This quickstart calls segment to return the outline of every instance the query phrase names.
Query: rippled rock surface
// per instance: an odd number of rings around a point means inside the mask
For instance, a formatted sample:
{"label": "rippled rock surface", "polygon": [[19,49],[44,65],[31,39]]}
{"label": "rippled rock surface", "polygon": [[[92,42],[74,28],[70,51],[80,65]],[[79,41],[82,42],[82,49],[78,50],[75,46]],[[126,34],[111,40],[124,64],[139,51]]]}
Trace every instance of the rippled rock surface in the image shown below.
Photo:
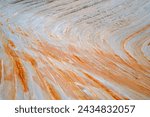
{"label": "rippled rock surface", "polygon": [[150,99],[150,0],[0,0],[0,99],[79,99]]}

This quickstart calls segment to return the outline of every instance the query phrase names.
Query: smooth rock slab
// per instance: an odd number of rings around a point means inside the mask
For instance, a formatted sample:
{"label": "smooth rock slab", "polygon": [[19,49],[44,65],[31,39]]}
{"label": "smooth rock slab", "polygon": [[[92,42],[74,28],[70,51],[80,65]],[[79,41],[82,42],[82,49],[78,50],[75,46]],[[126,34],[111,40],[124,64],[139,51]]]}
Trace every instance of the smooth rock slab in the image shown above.
{"label": "smooth rock slab", "polygon": [[150,0],[0,0],[0,99],[80,99],[150,99]]}

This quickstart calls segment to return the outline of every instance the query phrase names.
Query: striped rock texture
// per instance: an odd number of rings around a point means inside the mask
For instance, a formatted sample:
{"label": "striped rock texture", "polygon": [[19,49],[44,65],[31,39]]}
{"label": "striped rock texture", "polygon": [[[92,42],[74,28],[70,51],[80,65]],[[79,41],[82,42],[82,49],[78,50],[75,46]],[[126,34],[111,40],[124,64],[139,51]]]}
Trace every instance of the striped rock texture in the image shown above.
{"label": "striped rock texture", "polygon": [[150,99],[150,0],[0,0],[0,99],[79,99]]}

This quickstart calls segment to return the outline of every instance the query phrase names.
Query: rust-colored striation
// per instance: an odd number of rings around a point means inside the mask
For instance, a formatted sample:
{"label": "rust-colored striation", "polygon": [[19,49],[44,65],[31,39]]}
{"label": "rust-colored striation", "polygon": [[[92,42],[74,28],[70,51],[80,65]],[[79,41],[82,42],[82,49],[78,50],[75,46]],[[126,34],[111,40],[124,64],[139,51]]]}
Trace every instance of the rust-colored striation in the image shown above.
{"label": "rust-colored striation", "polygon": [[92,81],[90,82],[94,82],[95,85],[93,86],[98,85],[99,88],[101,88],[109,94],[111,95],[109,96],[111,96],[115,99],[120,100],[121,98],[114,93],[108,88],[101,83],[97,80],[93,78],[93,77],[86,73],[83,73]]}
{"label": "rust-colored striation", "polygon": [[60,100],[61,98],[57,92],[56,92],[54,87],[52,85],[48,84],[49,91],[52,96],[52,99],[56,100]]}
{"label": "rust-colored striation", "polygon": [[12,60],[12,62],[14,66],[14,70],[15,72],[18,76],[22,84],[24,91],[25,92],[29,91],[28,90],[28,88],[26,78],[25,70],[19,57],[16,52],[12,49],[11,48],[11,47],[15,48],[16,47],[12,41],[10,40],[8,40],[8,44],[6,46],[5,43],[3,43],[5,51]]}
{"label": "rust-colored striation", "polygon": [[150,19],[150,0],[76,0],[54,0],[52,3],[47,0],[34,1],[22,0],[5,1],[0,0],[0,99],[49,99],[53,100],[72,99],[90,100],[111,99],[119,100],[142,99],[150,99]]}

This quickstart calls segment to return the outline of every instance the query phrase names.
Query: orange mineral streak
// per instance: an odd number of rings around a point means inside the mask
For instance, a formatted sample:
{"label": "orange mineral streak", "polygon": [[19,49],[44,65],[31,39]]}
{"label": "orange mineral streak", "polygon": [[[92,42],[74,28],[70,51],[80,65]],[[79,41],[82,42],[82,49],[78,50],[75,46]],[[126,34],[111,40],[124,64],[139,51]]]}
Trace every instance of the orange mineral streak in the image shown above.
{"label": "orange mineral streak", "polygon": [[19,27],[16,27],[15,31],[18,35],[19,34],[24,37],[29,37],[29,36],[28,32],[24,31]]}
{"label": "orange mineral streak", "polygon": [[[47,91],[51,97],[51,99],[57,100],[61,99],[61,98],[57,91],[56,91],[54,87],[45,80],[43,75],[38,68],[37,64],[34,58],[30,55],[26,53],[23,53],[25,60],[29,61],[31,64],[34,70],[36,71],[38,78],[35,79],[35,81],[39,84],[42,89]],[[45,73],[47,72],[45,71],[44,71]]]}
{"label": "orange mineral streak", "polygon": [[[74,83],[78,83],[82,85],[83,86],[87,86],[86,89],[87,87],[90,93],[92,94],[90,95],[88,95],[84,93],[85,97],[81,99],[86,99],[84,98],[89,99],[100,99],[100,97],[97,97],[99,96],[95,93],[89,88],[88,87],[89,87],[89,85],[87,81],[88,80],[86,80],[82,77],[81,77],[77,74],[75,74],[75,73],[71,71],[67,71],[68,75],[69,75],[70,79],[72,79]],[[84,87],[82,87],[78,85],[78,87],[79,87],[81,91],[82,89],[83,91]]]}
{"label": "orange mineral streak", "polygon": [[100,88],[101,88],[113,97],[114,99],[119,100],[121,99],[119,96],[109,89],[103,84],[101,83],[97,80],[88,74],[86,73],[83,74],[88,77],[92,82],[91,83],[93,82],[95,87],[96,85]]}
{"label": "orange mineral streak", "polygon": [[[80,58],[76,56],[73,56],[73,60],[74,59],[76,63],[75,65],[77,66],[77,64],[82,68],[94,73],[105,78],[111,82],[115,82],[122,85],[123,86],[127,86],[134,90],[135,90],[140,93],[142,93],[148,96],[150,95],[150,89],[148,88],[149,86],[150,81],[149,80],[148,81],[149,77],[146,77],[142,72],[137,71],[137,69],[133,69],[133,70],[135,73],[135,77],[129,73],[125,71],[120,69],[119,67],[114,64],[115,63],[118,63],[125,66],[132,68],[132,66],[128,64],[119,57],[113,55],[113,54],[106,53],[99,51],[97,51],[99,55],[99,63],[92,63],[87,59]],[[142,80],[145,83],[147,83],[147,86],[144,86],[141,81],[141,80],[136,80],[136,74],[142,73],[141,74],[141,76],[145,76]],[[110,60],[113,66],[110,66]],[[112,61],[115,62],[113,64]],[[115,58],[117,57],[117,59]],[[115,66],[115,70],[114,68]]]}
{"label": "orange mineral streak", "polygon": [[141,29],[137,31],[130,35],[122,41],[122,46],[121,46],[124,51],[128,56],[128,60],[129,60],[128,64],[133,68],[139,71],[140,72],[141,72],[149,71],[149,67],[147,70],[146,68],[148,67],[140,65],[139,65],[137,61],[136,61],[134,57],[131,56],[129,52],[125,49],[125,47],[130,40],[139,35],[145,31],[149,29],[150,29],[150,24],[147,25]]}
{"label": "orange mineral streak", "polygon": [[37,65],[37,63],[35,59],[30,55],[26,53],[23,53],[24,59],[30,62],[33,67],[36,67]]}
{"label": "orange mineral streak", "polygon": [[[148,85],[150,82],[148,79],[149,79],[149,77],[145,75],[141,72],[139,71],[140,67],[140,65],[138,65],[139,67],[139,69],[136,68],[136,70],[132,65],[134,64],[129,64],[124,61],[119,57],[115,55],[115,56],[111,54],[106,53],[100,54],[99,52],[101,58],[102,56],[106,61],[105,57],[107,58],[111,58],[111,61],[115,62],[113,63],[118,63],[127,67],[132,68],[132,70],[136,73],[130,74],[130,72],[124,70],[118,67],[118,69],[115,69],[115,71],[122,70],[117,73],[118,74],[111,73],[105,69],[106,70],[102,70],[101,75],[103,75],[107,78],[110,78],[116,82],[120,84],[125,85],[131,88],[132,89],[136,90],[137,92],[144,93],[147,95],[150,95],[150,90],[146,85],[145,87],[142,83],[141,85],[141,80],[137,78],[137,74],[141,74],[139,76],[141,75],[142,76],[142,80],[143,82],[147,83],[145,82],[146,80]],[[109,69],[113,70],[110,65],[109,67],[108,65]],[[100,73],[99,71],[98,75]],[[135,65],[137,65],[136,63]],[[134,86],[133,84],[134,82]]]}
{"label": "orange mineral streak", "polygon": [[37,53],[40,53],[44,55],[45,56],[47,56],[56,60],[60,62],[63,61],[67,61],[66,56],[66,54],[62,51],[54,47],[46,42],[42,41],[44,42],[37,41],[35,42],[37,45],[38,49],[33,48],[31,49]]}
{"label": "orange mineral streak", "polygon": [[6,52],[11,58],[14,65],[14,68],[15,72],[18,76],[22,84],[24,92],[27,92],[28,90],[28,84],[27,83],[25,70],[19,57],[16,52],[11,48],[16,46],[14,44],[13,42],[9,40],[7,44],[4,44],[4,47]]}
{"label": "orange mineral streak", "polygon": [[55,100],[60,100],[61,98],[59,94],[52,85],[48,84],[47,83],[49,91],[49,92],[52,96],[52,99]]}
{"label": "orange mineral streak", "polygon": [[118,100],[125,99],[150,99],[150,56],[149,51],[150,41],[149,43],[150,35],[150,12],[149,14],[150,2],[147,0],[137,0],[113,1],[109,0],[105,1],[97,0],[83,0],[73,1],[63,0],[60,2],[49,2],[49,0],[44,0],[39,2],[35,1],[26,2],[27,0],[14,1],[3,0],[0,5],[0,85],[0,99],[50,99],[54,100],[67,99],[90,99],[114,99]]}
{"label": "orange mineral streak", "polygon": [[71,74],[68,74],[67,72],[60,70],[62,69],[57,69],[57,73],[59,73],[59,81],[61,84],[60,83],[61,87],[65,90],[67,89],[69,90],[65,91],[67,94],[76,99],[76,98],[79,99],[89,99],[91,98],[87,96],[81,89],[81,88],[74,84],[74,78],[75,77],[71,78]]}
{"label": "orange mineral streak", "polygon": [[8,25],[8,27],[9,31],[13,34],[15,34],[14,30],[12,29],[10,25]]}

